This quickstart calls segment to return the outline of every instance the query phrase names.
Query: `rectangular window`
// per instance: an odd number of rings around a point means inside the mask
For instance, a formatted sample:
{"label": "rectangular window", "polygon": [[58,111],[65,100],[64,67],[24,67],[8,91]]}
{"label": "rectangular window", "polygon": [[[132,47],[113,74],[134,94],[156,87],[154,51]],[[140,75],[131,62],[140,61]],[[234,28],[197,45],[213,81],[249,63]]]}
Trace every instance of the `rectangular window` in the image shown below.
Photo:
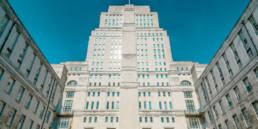
{"label": "rectangular window", "polygon": [[107,101],[106,108],[107,109],[109,109],[109,101]]}
{"label": "rectangular window", "polygon": [[70,122],[68,121],[71,119],[67,118],[60,118],[59,126],[57,127],[62,128],[68,128]]}
{"label": "rectangular window", "polygon": [[4,73],[4,68],[3,70],[0,66],[0,80],[1,80]]}
{"label": "rectangular window", "polygon": [[145,100],[144,103],[144,109],[147,109],[147,105]]}
{"label": "rectangular window", "polygon": [[247,54],[249,57],[250,58],[254,56],[253,52],[251,48],[251,44],[244,35],[242,31],[242,29],[239,33],[240,40],[241,40],[245,49]]}
{"label": "rectangular window", "polygon": [[164,119],[165,118],[161,117],[161,122],[164,123]]}
{"label": "rectangular window", "polygon": [[12,53],[13,53],[13,49],[14,49],[20,36],[19,32],[18,34],[17,32],[17,36],[16,36],[14,41],[12,45],[9,45],[11,46],[7,48],[7,53],[6,54],[9,59]]}
{"label": "rectangular window", "polygon": [[199,129],[200,128],[200,124],[199,123],[198,118],[189,118],[190,128],[195,129]]}
{"label": "rectangular window", "polygon": [[114,109],[114,101],[112,101],[111,108]]}
{"label": "rectangular window", "polygon": [[[73,100],[66,100],[64,101],[63,112],[71,112],[72,111],[72,104],[73,104]],[[87,105],[86,105],[87,106]],[[87,107],[86,107],[87,108]]]}
{"label": "rectangular window", "polygon": [[224,106],[221,99],[219,102],[219,103],[222,113],[226,113],[225,112]]}
{"label": "rectangular window", "polygon": [[192,91],[184,91],[184,97],[187,98],[192,98]]}
{"label": "rectangular window", "polygon": [[34,109],[34,113],[37,113],[39,106],[40,102],[38,100],[37,102]]}
{"label": "rectangular window", "polygon": [[119,117],[116,117],[116,123],[120,122],[119,121]]}
{"label": "rectangular window", "polygon": [[93,122],[92,121],[92,117],[89,117],[89,123]]}
{"label": "rectangular window", "polygon": [[5,110],[6,104],[5,102],[1,101],[0,102],[0,117],[1,117]]}
{"label": "rectangular window", "polygon": [[[258,68],[257,66],[254,70],[254,75],[255,73],[256,78],[258,78]],[[1,78],[0,77],[0,79],[1,79]]]}
{"label": "rectangular window", "polygon": [[73,98],[74,97],[74,93],[76,92],[72,91],[67,91],[66,94],[66,98]]}
{"label": "rectangular window", "polygon": [[159,102],[159,107],[160,111],[162,108],[162,104],[163,103]]}
{"label": "rectangular window", "polygon": [[22,129],[23,128],[24,122],[26,118],[24,115],[22,115],[19,120],[18,124],[17,129]]}
{"label": "rectangular window", "polygon": [[44,107],[46,106],[42,107],[41,111],[40,112],[40,119],[42,119],[45,113],[46,108]]}
{"label": "rectangular window", "polygon": [[240,59],[237,51],[234,44],[232,42],[230,45],[231,50],[233,51],[234,57],[236,61],[236,63],[237,63],[239,68],[242,68],[242,63]]}
{"label": "rectangular window", "polygon": [[92,101],[91,104],[91,110],[93,110],[94,106],[94,101]]}
{"label": "rectangular window", "polygon": [[229,126],[229,121],[227,120],[225,120],[226,129],[230,129]]}
{"label": "rectangular window", "polygon": [[214,119],[209,110],[208,113],[208,114],[210,122],[211,124],[214,120]]}
{"label": "rectangular window", "polygon": [[218,126],[219,129],[222,129],[222,127],[220,123]]}
{"label": "rectangular window", "polygon": [[234,123],[237,128],[238,129],[242,129],[240,123],[240,122],[236,114],[234,116],[233,114]]}
{"label": "rectangular window", "polygon": [[222,70],[219,64],[219,62],[217,62],[216,64],[217,70],[218,68],[220,78],[223,84],[225,84],[225,80],[223,75]]}
{"label": "rectangular window", "polygon": [[21,65],[22,65],[23,61],[28,49],[29,45],[26,43],[25,42],[25,47],[24,47],[22,52],[19,56],[19,57],[17,61],[18,65],[18,69],[20,69]]}
{"label": "rectangular window", "polygon": [[46,123],[48,123],[51,115],[51,111],[48,111],[46,118]]}
{"label": "rectangular window", "polygon": [[21,87],[18,92],[18,94],[17,98],[16,98],[19,103],[22,99],[25,91],[26,90],[22,87]]}
{"label": "rectangular window", "polygon": [[99,118],[95,117],[94,120],[95,123],[97,123],[97,119]]}
{"label": "rectangular window", "polygon": [[31,119],[29,129],[33,129],[34,121],[32,120]]}
{"label": "rectangular window", "polygon": [[194,112],[195,110],[195,108],[193,100],[185,100],[186,104],[187,111],[190,112]]}
{"label": "rectangular window", "polygon": [[232,107],[233,104],[231,98],[229,94],[227,94],[226,97],[228,104],[229,107]]}
{"label": "rectangular window", "polygon": [[213,71],[210,71],[210,73],[214,82],[214,83],[216,90],[217,91],[218,91],[218,87],[216,79],[214,75]]}
{"label": "rectangular window", "polygon": [[88,110],[89,104],[88,100],[86,103],[86,110]]}
{"label": "rectangular window", "polygon": [[225,62],[226,66],[227,69],[230,76],[231,77],[233,77],[233,73],[234,74],[230,66],[230,64],[228,60],[226,54],[225,56],[225,52],[222,56]]}
{"label": "rectangular window", "polygon": [[105,121],[107,124],[108,121],[108,117],[105,117]]}
{"label": "rectangular window", "polygon": [[99,101],[97,101],[96,105],[96,109],[99,109]]}
{"label": "rectangular window", "polygon": [[238,86],[236,86],[233,90],[238,101],[241,100],[241,96],[240,91]]}
{"label": "rectangular window", "polygon": [[8,119],[7,124],[7,126],[11,126],[12,125],[14,120],[16,116],[16,112],[18,111],[14,110]]}
{"label": "rectangular window", "polygon": [[7,93],[10,95],[12,93],[14,85],[15,85],[16,81],[13,79],[11,77],[7,85]]}
{"label": "rectangular window", "polygon": [[258,25],[255,19],[254,18],[252,14],[248,19],[252,26],[256,34],[257,36],[258,34]]}
{"label": "rectangular window", "polygon": [[214,107],[213,105],[213,110],[217,118],[218,116],[219,115],[217,110],[215,105]]}
{"label": "rectangular window", "polygon": [[258,116],[258,101],[257,100],[253,102],[252,105],[253,109],[256,114],[257,118]]}
{"label": "rectangular window", "polygon": [[245,86],[248,93],[250,93],[252,90],[253,89],[252,86],[249,81],[247,77],[244,79],[243,78],[243,82]]}
{"label": "rectangular window", "polygon": [[250,120],[248,116],[246,108],[243,108],[241,111],[243,117],[247,126],[248,125],[250,124]]}
{"label": "rectangular window", "polygon": [[34,96],[30,95],[29,94],[28,99],[25,106],[27,108],[29,108],[33,97]]}
{"label": "rectangular window", "polygon": [[171,111],[172,109],[172,102],[169,102],[169,105]]}

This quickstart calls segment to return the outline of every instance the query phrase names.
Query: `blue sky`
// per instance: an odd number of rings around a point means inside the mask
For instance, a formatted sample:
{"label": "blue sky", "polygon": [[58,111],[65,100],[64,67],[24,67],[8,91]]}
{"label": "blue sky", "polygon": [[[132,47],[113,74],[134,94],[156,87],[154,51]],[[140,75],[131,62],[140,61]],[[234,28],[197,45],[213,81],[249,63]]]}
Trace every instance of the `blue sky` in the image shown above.
{"label": "blue sky", "polygon": [[[107,11],[109,5],[123,5],[127,3],[127,0],[9,0],[10,3],[38,46],[44,54],[50,63],[58,63],[68,61],[81,61],[85,60],[87,51],[88,39],[92,30],[98,27],[99,23],[100,13],[103,11]],[[192,61],[202,63],[208,63],[216,52],[227,36],[249,2],[251,0],[132,0],[132,3],[136,5],[149,5],[152,11],[158,12],[159,16],[160,27],[167,30],[170,40],[173,58],[176,61]]]}

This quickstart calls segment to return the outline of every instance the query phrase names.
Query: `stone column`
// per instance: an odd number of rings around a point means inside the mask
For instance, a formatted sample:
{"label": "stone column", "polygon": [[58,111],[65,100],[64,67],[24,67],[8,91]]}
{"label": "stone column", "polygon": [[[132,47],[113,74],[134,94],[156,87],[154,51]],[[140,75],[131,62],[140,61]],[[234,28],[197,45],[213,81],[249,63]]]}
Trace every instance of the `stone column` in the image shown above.
{"label": "stone column", "polygon": [[137,65],[136,44],[136,37],[135,16],[135,10],[133,5],[126,5],[124,9],[124,18],[123,33],[122,54],[122,64],[121,81],[120,94],[121,92],[120,101],[120,117],[119,128],[122,129],[139,129],[138,114],[138,99],[137,92],[138,94],[137,83]]}

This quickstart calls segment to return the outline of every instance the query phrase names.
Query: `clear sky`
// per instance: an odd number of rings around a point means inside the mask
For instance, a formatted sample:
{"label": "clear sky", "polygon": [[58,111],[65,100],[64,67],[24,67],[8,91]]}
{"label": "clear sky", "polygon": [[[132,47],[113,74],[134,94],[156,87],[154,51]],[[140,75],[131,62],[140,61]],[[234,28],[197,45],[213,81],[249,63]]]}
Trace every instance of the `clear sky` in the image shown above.
{"label": "clear sky", "polygon": [[[68,61],[81,61],[85,60],[87,51],[88,39],[92,30],[98,27],[99,23],[100,13],[103,11],[107,11],[109,5],[123,5],[129,2],[126,0],[9,0],[10,3],[38,46],[46,57],[50,63],[58,63]],[[225,39],[249,2],[251,0],[132,0],[132,3],[136,5],[149,5],[152,11],[158,11],[160,27],[167,30],[170,40],[173,58],[176,61],[192,61],[202,63],[209,63],[209,62]]]}

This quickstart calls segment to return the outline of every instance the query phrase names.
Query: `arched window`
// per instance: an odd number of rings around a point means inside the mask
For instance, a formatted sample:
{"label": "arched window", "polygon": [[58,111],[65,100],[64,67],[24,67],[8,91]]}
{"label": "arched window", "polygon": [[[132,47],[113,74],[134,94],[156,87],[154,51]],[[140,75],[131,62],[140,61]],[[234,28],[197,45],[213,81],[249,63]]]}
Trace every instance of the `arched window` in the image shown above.
{"label": "arched window", "polygon": [[181,82],[180,85],[183,86],[191,86],[191,82],[185,80]]}
{"label": "arched window", "polygon": [[73,80],[74,81],[70,81],[66,84],[69,86],[76,86],[77,84],[77,82]]}

